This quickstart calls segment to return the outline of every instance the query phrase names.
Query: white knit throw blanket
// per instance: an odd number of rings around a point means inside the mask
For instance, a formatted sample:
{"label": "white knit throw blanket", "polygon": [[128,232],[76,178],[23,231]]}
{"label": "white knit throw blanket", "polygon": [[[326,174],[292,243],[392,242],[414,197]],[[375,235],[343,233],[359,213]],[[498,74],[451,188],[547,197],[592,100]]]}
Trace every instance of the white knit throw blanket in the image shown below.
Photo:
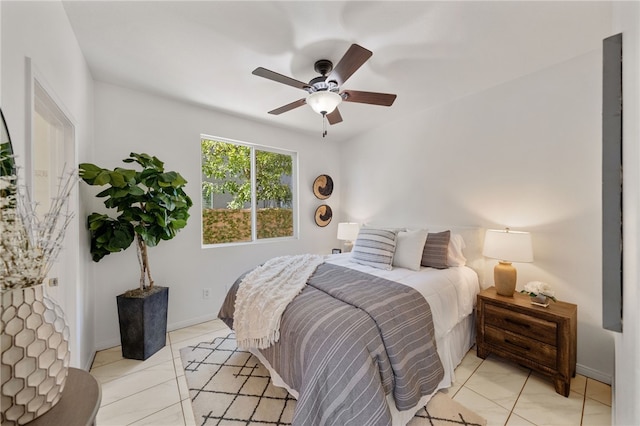
{"label": "white knit throw blanket", "polygon": [[269,260],[246,275],[239,285],[235,300],[234,327],[238,347],[243,349],[258,348],[266,348],[279,340],[279,332],[281,316],[288,304],[300,293],[315,270],[324,260],[325,256],[306,254],[302,255],[276,257]]}

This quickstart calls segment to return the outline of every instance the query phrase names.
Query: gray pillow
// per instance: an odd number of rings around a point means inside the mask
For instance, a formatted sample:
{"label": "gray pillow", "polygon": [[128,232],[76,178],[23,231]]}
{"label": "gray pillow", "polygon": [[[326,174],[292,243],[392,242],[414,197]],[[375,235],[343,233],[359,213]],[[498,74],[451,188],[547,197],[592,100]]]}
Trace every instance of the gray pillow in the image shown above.
{"label": "gray pillow", "polygon": [[363,227],[360,230],[351,253],[351,261],[361,264],[370,266],[378,269],[391,270],[394,255],[396,247],[397,231]]}
{"label": "gray pillow", "polygon": [[450,231],[448,230],[437,233],[429,233],[425,245],[422,256],[421,265],[438,269],[444,269],[448,268],[448,248],[450,237]]}

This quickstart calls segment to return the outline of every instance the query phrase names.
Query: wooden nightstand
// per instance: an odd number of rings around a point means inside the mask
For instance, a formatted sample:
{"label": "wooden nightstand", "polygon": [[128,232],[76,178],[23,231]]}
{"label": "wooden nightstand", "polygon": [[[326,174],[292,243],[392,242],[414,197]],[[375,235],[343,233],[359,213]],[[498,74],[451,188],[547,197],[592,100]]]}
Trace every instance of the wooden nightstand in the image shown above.
{"label": "wooden nightstand", "polygon": [[547,375],[553,379],[556,392],[567,397],[569,394],[571,377],[575,376],[576,366],[577,305],[564,302],[551,302],[547,308],[532,305],[529,296],[517,292],[511,297],[499,296],[494,287],[481,291],[477,299],[477,356],[484,359],[490,352]]}

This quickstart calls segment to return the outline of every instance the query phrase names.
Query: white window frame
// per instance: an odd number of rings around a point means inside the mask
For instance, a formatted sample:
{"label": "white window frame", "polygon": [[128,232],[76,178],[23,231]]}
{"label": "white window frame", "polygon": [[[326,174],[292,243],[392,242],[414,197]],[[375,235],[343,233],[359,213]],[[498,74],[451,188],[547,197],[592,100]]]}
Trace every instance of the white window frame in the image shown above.
{"label": "white window frame", "polygon": [[[275,147],[237,140],[206,134],[200,134],[200,145],[203,139],[211,140],[249,147],[250,151],[251,185],[251,241],[232,242],[209,244],[204,244],[203,239],[204,229],[202,217],[203,204],[201,195],[199,198],[201,231],[200,235],[201,247],[206,248],[225,247],[241,245],[260,244],[276,242],[280,242],[284,240],[297,240],[299,233],[299,203],[298,190],[299,186],[298,181],[298,152]],[[255,150],[265,151],[280,154],[292,156],[292,175],[291,184],[292,196],[291,205],[292,207],[293,235],[284,237],[265,238],[257,239],[256,177]],[[203,176],[202,169],[202,152],[200,148],[200,193],[202,193]]]}

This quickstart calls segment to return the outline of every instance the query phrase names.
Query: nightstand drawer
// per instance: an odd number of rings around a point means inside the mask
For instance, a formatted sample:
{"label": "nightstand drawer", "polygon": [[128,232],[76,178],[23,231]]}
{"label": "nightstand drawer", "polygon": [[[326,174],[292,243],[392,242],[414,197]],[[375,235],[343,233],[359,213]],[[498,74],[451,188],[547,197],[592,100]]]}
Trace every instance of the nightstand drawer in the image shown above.
{"label": "nightstand drawer", "polygon": [[485,328],[485,340],[487,343],[524,357],[542,365],[555,369],[557,360],[557,352],[556,347],[541,342],[512,332],[487,325]]}
{"label": "nightstand drawer", "polygon": [[484,308],[485,310],[485,323],[496,327],[500,329],[508,330],[518,335],[521,335],[553,346],[557,346],[557,323],[538,318],[487,303]]}

